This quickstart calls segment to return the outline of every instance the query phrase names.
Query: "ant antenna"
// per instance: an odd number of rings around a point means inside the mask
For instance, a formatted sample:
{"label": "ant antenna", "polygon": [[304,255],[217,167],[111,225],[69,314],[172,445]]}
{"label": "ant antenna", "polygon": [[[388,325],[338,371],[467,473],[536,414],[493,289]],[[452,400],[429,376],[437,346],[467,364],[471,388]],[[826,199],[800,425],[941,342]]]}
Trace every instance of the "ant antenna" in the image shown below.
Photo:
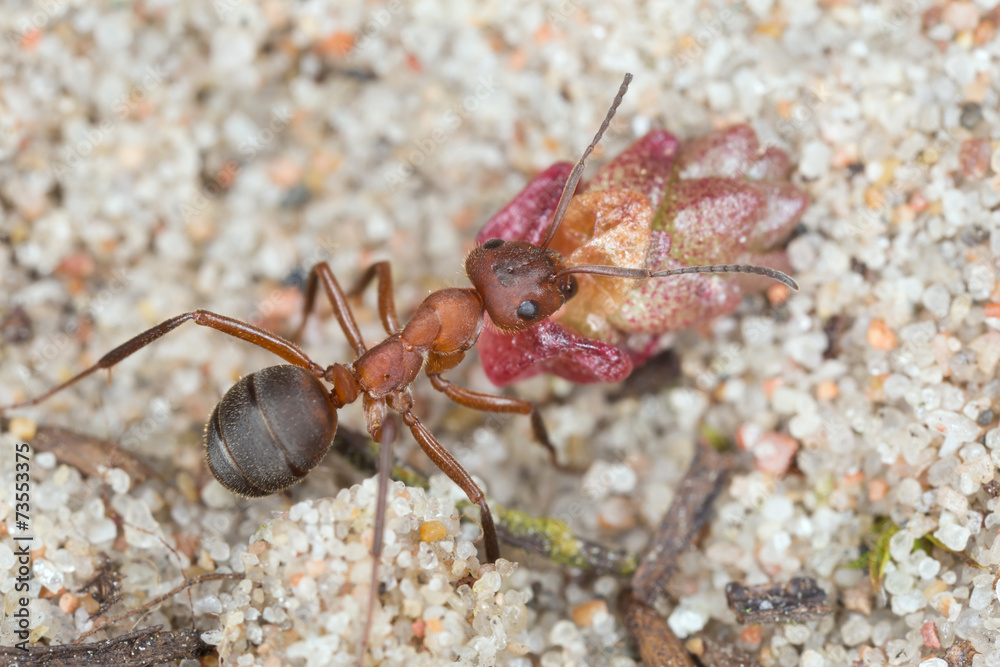
{"label": "ant antenna", "polygon": [[582,176],[587,158],[599,142],[614,116],[633,77],[632,73],[626,73],[614,101],[596,135],[575,166],[563,189],[551,222],[539,247],[543,250],[547,248],[553,237],[567,210],[572,197]]}
{"label": "ant antenna", "polygon": [[556,278],[573,273],[581,273],[624,278],[643,279],[685,274],[706,273],[740,273],[760,275],[780,282],[793,290],[798,291],[798,285],[790,276],[776,269],[752,265],[720,265],[692,266],[653,272],[648,269],[593,265],[583,265],[566,268],[556,274]]}
{"label": "ant antenna", "polygon": [[[719,265],[693,266],[655,272],[645,269],[633,269],[611,266],[586,265],[566,268],[558,273],[555,278],[574,273],[583,273],[624,278],[643,279],[685,274],[704,273],[740,273],[760,275],[780,282],[793,290],[798,291],[798,285],[789,275],[775,269],[751,265]],[[564,186],[551,221],[538,248],[545,250],[553,238],[566,212],[584,171],[586,160],[599,142],[614,116],[633,78],[632,73],[626,73],[617,93],[605,118],[594,138],[574,167]]]}

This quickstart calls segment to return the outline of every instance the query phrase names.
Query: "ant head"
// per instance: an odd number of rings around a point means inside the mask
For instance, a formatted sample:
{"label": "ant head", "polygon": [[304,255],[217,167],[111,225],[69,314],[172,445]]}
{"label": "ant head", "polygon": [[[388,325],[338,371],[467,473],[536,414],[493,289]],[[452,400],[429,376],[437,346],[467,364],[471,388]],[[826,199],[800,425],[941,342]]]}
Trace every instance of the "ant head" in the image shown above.
{"label": "ant head", "polygon": [[512,333],[523,330],[552,315],[577,292],[577,281],[569,273],[560,255],[547,249],[564,216],[582,175],[586,160],[607,128],[632,78],[632,74],[627,74],[598,132],[572,171],[562,191],[551,221],[539,246],[523,241],[507,241],[497,238],[491,239],[474,249],[466,259],[466,271],[470,280],[483,298],[485,307],[495,325],[503,332]]}
{"label": "ant head", "polygon": [[543,249],[523,241],[505,241],[501,239],[490,239],[473,250],[466,259],[466,271],[470,280],[483,298],[486,310],[497,328],[508,333],[523,330],[552,315],[570,298],[576,293],[577,283],[571,274],[558,275],[565,267],[561,256],[554,251]]}

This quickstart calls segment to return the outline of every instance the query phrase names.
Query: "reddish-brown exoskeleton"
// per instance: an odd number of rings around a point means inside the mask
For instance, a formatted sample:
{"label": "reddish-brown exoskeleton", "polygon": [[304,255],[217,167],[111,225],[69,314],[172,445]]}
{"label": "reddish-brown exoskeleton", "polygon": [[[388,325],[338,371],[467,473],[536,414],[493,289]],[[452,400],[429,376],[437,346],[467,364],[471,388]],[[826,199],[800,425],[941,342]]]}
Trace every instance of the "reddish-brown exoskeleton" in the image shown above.
{"label": "reddish-brown exoskeleton", "polygon": [[[377,591],[376,569],[382,547],[385,510],[394,428],[388,412],[395,411],[433,462],[479,506],[487,560],[493,562],[500,556],[496,530],[482,490],[412,412],[411,386],[422,369],[436,389],[461,405],[480,410],[530,415],[535,436],[555,456],[538,412],[529,401],[471,391],[452,384],[442,375],[456,366],[477,342],[487,312],[495,326],[506,332],[521,331],[553,315],[576,291],[575,272],[637,279],[689,273],[743,272],[761,274],[795,287],[790,277],[773,269],[741,265],[689,267],[662,272],[606,266],[565,266],[561,256],[548,248],[583,173],[585,162],[608,126],[632,78],[627,74],[601,127],[571,173],[541,245],[492,239],[473,249],[464,263],[473,288],[443,289],[428,295],[405,326],[400,326],[393,301],[390,265],[383,261],[368,268],[353,290],[344,293],[326,262],[313,267],[306,286],[303,323],[313,309],[319,285],[323,287],[339,323],[357,356],[353,363],[322,366],[313,361],[295,343],[253,325],[202,309],[179,315],[145,331],[102,357],[95,365],[36,398],[1,408],[0,412],[40,403],[99,369],[109,369],[188,320],[269,350],[290,364],[270,367],[241,378],[218,403],[206,429],[207,460],[213,473],[230,491],[247,496],[262,496],[281,491],[301,480],[327,453],[337,429],[337,409],[362,398],[368,433],[380,444],[378,496],[373,551],[374,560],[370,601]],[[388,337],[371,348],[366,347],[347,301],[362,290],[377,278],[378,311]],[[370,602],[359,658],[363,660],[374,607]]]}

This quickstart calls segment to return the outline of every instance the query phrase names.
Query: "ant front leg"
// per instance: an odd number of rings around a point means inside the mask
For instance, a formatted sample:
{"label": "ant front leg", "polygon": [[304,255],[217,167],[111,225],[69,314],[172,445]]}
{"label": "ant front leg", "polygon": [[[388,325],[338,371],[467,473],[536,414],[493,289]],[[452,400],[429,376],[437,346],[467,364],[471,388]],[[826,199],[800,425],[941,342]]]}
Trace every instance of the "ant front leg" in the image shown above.
{"label": "ant front leg", "polygon": [[377,276],[378,311],[384,328],[389,336],[398,333],[400,328],[394,303],[391,267],[389,261],[380,261],[368,267],[347,295],[349,297],[359,296],[371,281]]}
{"label": "ant front leg", "polygon": [[299,340],[304,329],[306,322],[314,307],[318,284],[322,283],[337,319],[348,341],[354,349],[358,357],[364,354],[367,349],[347,301],[347,297],[340,286],[327,262],[320,262],[311,269],[306,283],[302,322],[293,336],[293,340]]}
{"label": "ant front leg", "polygon": [[97,363],[61,384],[35,398],[8,406],[0,406],[0,413],[10,409],[26,407],[38,404],[100,369],[109,369],[189,320],[201,326],[205,326],[270,351],[293,365],[306,369],[319,378],[324,377],[324,369],[313,361],[297,346],[275,334],[245,322],[204,310],[196,310],[171,318],[143,332],[104,355]]}
{"label": "ant front leg", "polygon": [[547,429],[537,408],[533,403],[522,399],[478,392],[454,385],[440,374],[453,367],[462,359],[454,360],[455,355],[442,356],[431,353],[428,357],[426,373],[434,388],[443,393],[459,405],[486,412],[523,414],[530,417],[533,435],[536,441],[548,451],[551,463],[556,469],[566,471],[571,469],[558,461],[557,453],[549,438]]}

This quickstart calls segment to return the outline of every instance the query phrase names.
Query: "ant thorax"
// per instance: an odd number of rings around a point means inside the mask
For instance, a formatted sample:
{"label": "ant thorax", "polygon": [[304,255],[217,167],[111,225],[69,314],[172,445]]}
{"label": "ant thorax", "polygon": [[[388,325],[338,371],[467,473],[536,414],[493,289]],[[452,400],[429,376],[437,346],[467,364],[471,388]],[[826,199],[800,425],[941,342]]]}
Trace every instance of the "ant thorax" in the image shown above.
{"label": "ant thorax", "polygon": [[495,326],[505,332],[521,331],[552,315],[576,292],[576,282],[571,275],[558,275],[566,268],[561,256],[554,251],[540,248],[527,242],[491,239],[471,251],[464,265],[469,278],[484,300],[485,308]]}

